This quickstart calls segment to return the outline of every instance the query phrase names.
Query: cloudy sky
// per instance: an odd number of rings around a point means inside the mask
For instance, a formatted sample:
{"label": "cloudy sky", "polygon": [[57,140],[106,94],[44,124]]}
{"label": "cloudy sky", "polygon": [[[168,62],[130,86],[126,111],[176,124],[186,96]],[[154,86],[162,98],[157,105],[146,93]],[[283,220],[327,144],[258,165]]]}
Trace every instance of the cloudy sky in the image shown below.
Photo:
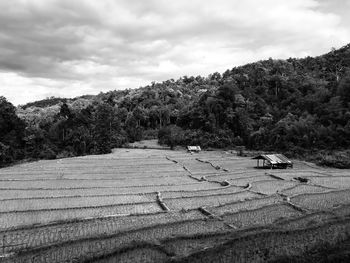
{"label": "cloudy sky", "polygon": [[185,75],[207,75],[216,71],[223,72],[229,68],[269,57],[280,58],[313,56],[328,52],[333,47],[340,47],[350,42],[350,0],[344,0],[168,0],[0,0],[0,94],[16,105],[52,96],[71,97],[116,89],[135,88],[146,85],[153,81],[161,81],[171,78],[176,79]]}

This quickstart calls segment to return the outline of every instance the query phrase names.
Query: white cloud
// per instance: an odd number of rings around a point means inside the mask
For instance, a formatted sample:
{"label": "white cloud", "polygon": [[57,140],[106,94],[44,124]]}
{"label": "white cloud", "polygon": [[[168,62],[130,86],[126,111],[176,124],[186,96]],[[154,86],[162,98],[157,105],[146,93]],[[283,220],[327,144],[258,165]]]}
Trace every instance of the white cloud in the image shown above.
{"label": "white cloud", "polygon": [[[272,0],[219,0],[215,1],[183,0],[172,1],[158,0],[106,0],[102,1],[86,0],[73,1],[69,0],[14,0],[0,2],[0,73],[0,93],[16,104],[43,98],[53,95],[70,97],[90,93],[96,93],[110,89],[133,88],[148,84],[152,81],[159,81],[186,75],[205,75],[217,71],[221,72],[238,65],[270,57],[283,58],[316,55],[326,52],[332,47],[339,47],[350,42],[350,27],[345,23],[350,21],[340,7],[330,0],[296,0],[292,1]],[[336,0],[345,4],[342,0]]]}

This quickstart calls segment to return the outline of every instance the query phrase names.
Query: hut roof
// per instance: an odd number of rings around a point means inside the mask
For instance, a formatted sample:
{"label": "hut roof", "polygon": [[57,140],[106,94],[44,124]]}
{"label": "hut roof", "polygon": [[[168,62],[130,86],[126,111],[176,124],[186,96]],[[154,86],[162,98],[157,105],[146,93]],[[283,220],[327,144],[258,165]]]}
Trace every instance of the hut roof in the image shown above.
{"label": "hut roof", "polygon": [[264,154],[257,156],[251,159],[262,159],[266,160],[272,164],[292,164],[292,163],[287,157],[282,154]]}
{"label": "hut roof", "polygon": [[201,151],[201,150],[200,146],[187,146],[187,150],[191,152],[193,151],[197,152]]}

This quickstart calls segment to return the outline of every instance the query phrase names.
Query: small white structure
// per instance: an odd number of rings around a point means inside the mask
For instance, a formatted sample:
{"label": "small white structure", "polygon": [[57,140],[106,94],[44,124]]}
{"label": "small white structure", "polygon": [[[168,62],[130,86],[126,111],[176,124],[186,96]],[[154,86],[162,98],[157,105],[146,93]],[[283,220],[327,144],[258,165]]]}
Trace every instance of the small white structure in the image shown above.
{"label": "small white structure", "polygon": [[196,152],[197,153],[201,151],[201,150],[200,146],[187,146],[188,153],[189,152]]}

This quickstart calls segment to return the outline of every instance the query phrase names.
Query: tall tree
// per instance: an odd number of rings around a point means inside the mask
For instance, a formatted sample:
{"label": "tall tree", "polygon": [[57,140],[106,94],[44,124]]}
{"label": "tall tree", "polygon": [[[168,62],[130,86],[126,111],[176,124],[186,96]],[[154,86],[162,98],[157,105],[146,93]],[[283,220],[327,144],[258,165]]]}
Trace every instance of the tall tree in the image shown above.
{"label": "tall tree", "polygon": [[114,108],[110,104],[106,103],[102,103],[97,106],[95,113],[95,119],[94,136],[96,144],[95,147],[95,153],[111,153],[111,139],[114,129]]}
{"label": "tall tree", "polygon": [[0,151],[0,166],[4,165],[14,160],[17,160],[23,157],[23,152],[24,140],[23,142],[25,128],[25,124],[16,114],[16,109],[11,103],[6,100],[6,98],[1,96],[0,99],[0,144],[1,142]]}
{"label": "tall tree", "polygon": [[344,106],[346,107],[350,107],[350,71],[348,71],[339,83],[338,88],[338,95],[340,96]]}

